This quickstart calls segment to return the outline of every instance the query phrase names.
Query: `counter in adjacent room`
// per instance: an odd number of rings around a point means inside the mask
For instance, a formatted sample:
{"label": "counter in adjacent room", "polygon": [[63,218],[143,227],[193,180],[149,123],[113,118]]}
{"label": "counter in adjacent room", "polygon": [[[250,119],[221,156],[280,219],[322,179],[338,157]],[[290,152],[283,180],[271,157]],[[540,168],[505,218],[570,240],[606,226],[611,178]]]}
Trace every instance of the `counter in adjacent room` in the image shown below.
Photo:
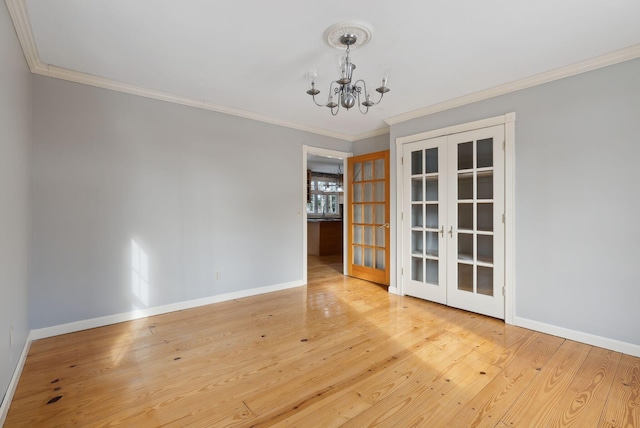
{"label": "counter in adjacent room", "polygon": [[332,220],[324,219],[309,219],[307,225],[307,244],[308,254],[321,256],[337,254],[341,254],[343,250],[343,224],[341,219]]}

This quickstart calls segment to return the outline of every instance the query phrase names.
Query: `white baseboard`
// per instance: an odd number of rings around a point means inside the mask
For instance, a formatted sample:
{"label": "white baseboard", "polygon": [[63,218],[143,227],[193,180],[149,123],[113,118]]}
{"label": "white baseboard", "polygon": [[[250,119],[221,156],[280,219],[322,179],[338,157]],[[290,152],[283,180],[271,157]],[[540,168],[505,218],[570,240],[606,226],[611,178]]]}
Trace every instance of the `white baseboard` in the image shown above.
{"label": "white baseboard", "polygon": [[30,341],[79,331],[133,320],[166,313],[232,300],[301,286],[305,285],[303,280],[250,289],[181,302],[134,311],[90,319],[43,328],[32,330],[29,336]]}
{"label": "white baseboard", "polygon": [[516,316],[514,318],[514,325],[556,336],[599,347],[631,355],[636,357],[640,357],[640,345],[638,345],[609,338],[603,337],[544,323]]}
{"label": "white baseboard", "polygon": [[11,403],[17,387],[30,347],[31,341],[28,337],[16,367],[1,405],[0,406],[0,427],[4,426],[9,409]]}

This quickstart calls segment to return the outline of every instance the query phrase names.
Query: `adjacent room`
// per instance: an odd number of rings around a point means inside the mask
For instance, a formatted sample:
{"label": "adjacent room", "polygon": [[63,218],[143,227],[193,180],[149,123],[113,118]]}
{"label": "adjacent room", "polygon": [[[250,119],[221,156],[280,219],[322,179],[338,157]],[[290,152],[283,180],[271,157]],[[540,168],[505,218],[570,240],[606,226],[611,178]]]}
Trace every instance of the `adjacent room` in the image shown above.
{"label": "adjacent room", "polygon": [[513,3],[500,2],[329,1],[312,5],[291,0],[231,2],[5,0],[0,7],[0,272],[0,426],[493,426],[640,426],[640,273],[635,266],[640,240],[637,160],[640,155],[640,3],[626,0]]}

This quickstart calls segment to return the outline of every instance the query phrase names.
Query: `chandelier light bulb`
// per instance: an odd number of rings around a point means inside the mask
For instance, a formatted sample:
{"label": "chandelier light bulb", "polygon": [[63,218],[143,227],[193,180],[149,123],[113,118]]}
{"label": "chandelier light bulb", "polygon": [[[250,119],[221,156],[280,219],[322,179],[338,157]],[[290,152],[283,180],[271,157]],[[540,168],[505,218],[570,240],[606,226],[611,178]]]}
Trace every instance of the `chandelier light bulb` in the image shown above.
{"label": "chandelier light bulb", "polygon": [[380,73],[382,81],[382,86],[385,87],[387,86],[391,67],[387,64],[383,64],[385,65],[380,66]]}
{"label": "chandelier light bulb", "polygon": [[311,70],[307,72],[307,78],[309,82],[310,89],[308,91],[307,89],[307,94],[314,96],[320,93],[320,91],[315,88],[315,84],[317,79],[317,73],[315,70]]}
{"label": "chandelier light bulb", "polygon": [[338,75],[341,79],[346,77],[346,59],[344,54],[341,54],[336,57],[337,59],[337,67]]}

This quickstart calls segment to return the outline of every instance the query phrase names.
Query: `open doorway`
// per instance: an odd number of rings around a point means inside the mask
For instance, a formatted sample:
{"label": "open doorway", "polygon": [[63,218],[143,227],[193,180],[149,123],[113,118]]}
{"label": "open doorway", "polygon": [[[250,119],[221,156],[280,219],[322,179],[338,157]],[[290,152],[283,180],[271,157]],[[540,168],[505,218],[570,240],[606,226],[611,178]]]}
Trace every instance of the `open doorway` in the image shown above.
{"label": "open doorway", "polygon": [[303,215],[304,256],[303,271],[305,284],[309,279],[309,270],[314,277],[325,271],[337,271],[346,275],[346,266],[344,262],[346,255],[346,220],[348,213],[346,202],[346,189],[344,184],[346,179],[346,160],[353,155],[347,152],[342,152],[312,147],[304,146],[303,155],[303,184],[304,188],[303,197]]}

